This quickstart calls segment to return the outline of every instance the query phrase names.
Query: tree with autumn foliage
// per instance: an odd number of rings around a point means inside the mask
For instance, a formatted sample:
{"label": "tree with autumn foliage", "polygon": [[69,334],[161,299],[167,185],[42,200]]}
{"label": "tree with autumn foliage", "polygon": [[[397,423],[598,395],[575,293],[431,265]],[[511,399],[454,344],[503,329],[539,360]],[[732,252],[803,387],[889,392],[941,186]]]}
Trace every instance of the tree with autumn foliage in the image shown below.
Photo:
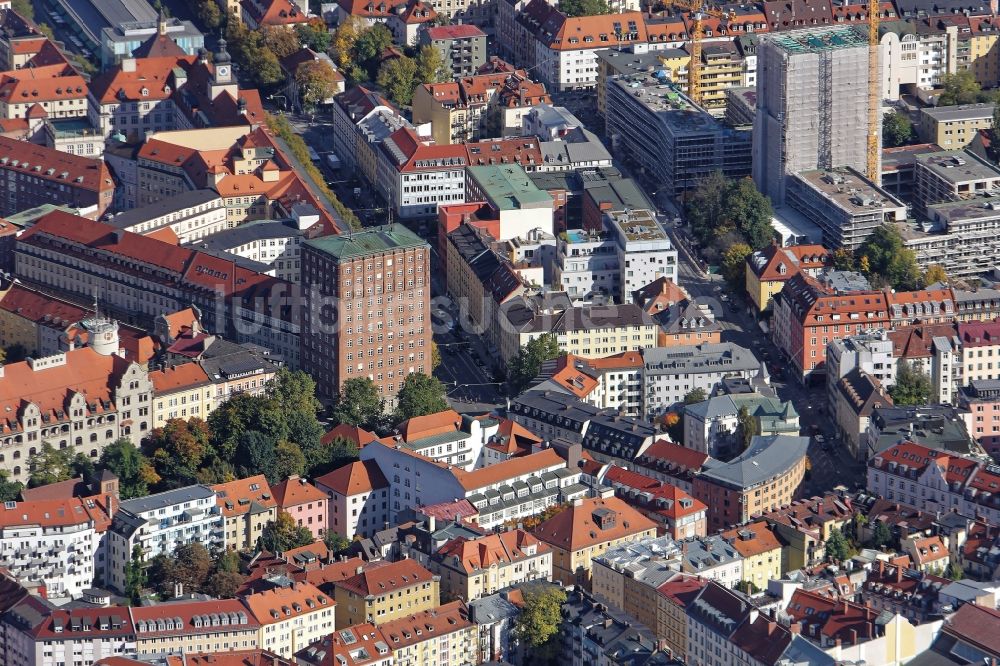
{"label": "tree with autumn foliage", "polygon": [[198,474],[213,452],[210,442],[210,432],[207,424],[199,418],[186,419],[169,419],[164,426],[154,429],[148,437],[145,448],[157,474],[162,478],[159,490],[182,487],[199,483],[202,479]]}
{"label": "tree with autumn foliage", "polygon": [[338,74],[330,63],[322,60],[312,60],[299,65],[295,73],[295,82],[298,87],[300,104],[305,108],[312,109],[334,96],[337,92],[339,79]]}

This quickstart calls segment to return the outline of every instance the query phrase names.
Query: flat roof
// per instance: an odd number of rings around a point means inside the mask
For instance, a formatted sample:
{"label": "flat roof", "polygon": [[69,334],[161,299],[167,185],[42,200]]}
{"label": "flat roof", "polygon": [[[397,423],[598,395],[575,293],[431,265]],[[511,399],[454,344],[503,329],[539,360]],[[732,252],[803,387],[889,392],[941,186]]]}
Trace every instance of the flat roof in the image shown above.
{"label": "flat roof", "polygon": [[537,187],[524,169],[518,164],[471,166],[466,167],[468,177],[476,181],[483,190],[489,200],[501,210],[510,210],[542,207],[546,204],[552,205],[553,199],[547,192]]}
{"label": "flat roof", "polygon": [[980,119],[991,119],[996,105],[989,103],[978,103],[976,104],[934,107],[922,109],[922,113],[940,122]]}
{"label": "flat roof", "polygon": [[886,148],[882,149],[882,160],[881,169],[883,173],[897,171],[902,168],[912,168],[916,161],[917,156],[930,153],[941,152],[942,148],[938,145],[933,143],[926,143],[900,147]]}
{"label": "flat roof", "polygon": [[697,105],[682,91],[681,87],[671,82],[665,75],[659,76],[660,72],[638,72],[635,74],[614,79],[610,85],[620,87],[632,99],[640,103],[656,115],[659,120],[668,127],[677,131],[692,132],[712,132],[730,129],[702,108]]}
{"label": "flat roof", "polygon": [[392,250],[422,247],[429,247],[428,243],[401,224],[396,224],[381,226],[357,232],[333,235],[306,241],[305,245],[342,259],[378,254]]}
{"label": "flat roof", "polygon": [[292,222],[285,220],[260,220],[239,225],[204,237],[191,245],[195,248],[218,251],[227,251],[258,240],[285,238],[300,236],[304,233],[295,227]]}
{"label": "flat roof", "polygon": [[988,219],[1000,217],[1000,196],[992,196],[935,204],[926,207],[931,218],[942,218],[949,221],[965,220]]}
{"label": "flat roof", "polygon": [[790,55],[813,53],[850,48],[868,48],[868,34],[850,26],[837,26],[835,27],[809,28],[780,33],[768,33],[764,38]]}
{"label": "flat roof", "polygon": [[972,180],[1000,179],[1000,171],[968,150],[957,150],[923,154],[916,156],[916,163],[930,170],[943,179],[953,183],[966,182]]}
{"label": "flat roof", "polygon": [[793,176],[822,194],[840,208],[853,213],[861,210],[875,207],[905,209],[905,205],[886,191],[874,184],[859,172],[848,167],[838,167],[838,168],[803,171],[797,173]]}
{"label": "flat roof", "polygon": [[630,210],[625,212],[614,214],[610,216],[612,223],[627,241],[661,241],[668,240],[666,233],[660,226],[655,217],[649,210],[642,209],[640,210]]}

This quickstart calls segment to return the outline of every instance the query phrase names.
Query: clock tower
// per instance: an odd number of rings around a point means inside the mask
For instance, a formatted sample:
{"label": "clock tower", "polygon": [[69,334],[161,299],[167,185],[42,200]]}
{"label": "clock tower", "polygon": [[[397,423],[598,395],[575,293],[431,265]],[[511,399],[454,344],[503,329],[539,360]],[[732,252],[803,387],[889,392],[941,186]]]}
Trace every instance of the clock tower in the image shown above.
{"label": "clock tower", "polygon": [[220,39],[213,60],[214,71],[211,81],[209,95],[213,100],[224,91],[228,91],[234,98],[238,97],[238,84],[233,75],[231,58],[226,49],[227,45],[225,39]]}

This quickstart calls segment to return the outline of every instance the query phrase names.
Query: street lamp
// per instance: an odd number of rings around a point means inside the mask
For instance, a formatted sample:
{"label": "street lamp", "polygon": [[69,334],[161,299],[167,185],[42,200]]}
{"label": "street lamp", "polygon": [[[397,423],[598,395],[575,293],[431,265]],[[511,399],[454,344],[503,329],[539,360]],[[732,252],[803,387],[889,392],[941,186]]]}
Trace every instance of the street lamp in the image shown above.
{"label": "street lamp", "polygon": [[276,97],[279,97],[283,99],[282,106],[282,110],[287,110],[287,99],[285,95],[277,94],[273,94],[268,97],[272,100]]}

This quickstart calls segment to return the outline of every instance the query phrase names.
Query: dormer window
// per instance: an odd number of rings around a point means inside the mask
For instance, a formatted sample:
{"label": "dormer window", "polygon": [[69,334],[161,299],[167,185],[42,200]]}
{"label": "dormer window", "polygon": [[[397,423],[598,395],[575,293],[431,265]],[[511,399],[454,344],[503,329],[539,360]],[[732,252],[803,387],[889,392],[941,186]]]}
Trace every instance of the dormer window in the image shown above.
{"label": "dormer window", "polygon": [[148,88],[143,87],[140,92],[141,96],[145,97],[149,95],[149,91]]}

